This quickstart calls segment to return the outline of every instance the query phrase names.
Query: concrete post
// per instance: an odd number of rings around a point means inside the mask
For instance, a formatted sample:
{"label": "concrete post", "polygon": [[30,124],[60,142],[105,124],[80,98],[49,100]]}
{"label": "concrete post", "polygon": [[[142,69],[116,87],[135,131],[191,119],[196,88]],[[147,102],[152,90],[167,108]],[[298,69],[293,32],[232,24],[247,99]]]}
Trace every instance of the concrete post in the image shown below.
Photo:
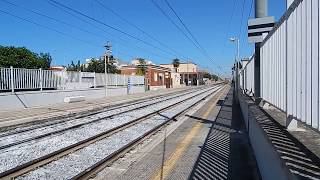
{"label": "concrete post", "polygon": [[[259,103],[261,95],[260,92],[260,44],[262,43],[256,43],[255,46],[255,55],[254,64],[255,62],[254,68],[255,94],[255,98]],[[268,15],[268,0],[255,0],[255,17],[258,18],[267,17]]]}
{"label": "concrete post", "polygon": [[14,67],[10,66],[10,76],[11,90],[13,94],[14,92],[14,81],[13,72],[13,68]]}

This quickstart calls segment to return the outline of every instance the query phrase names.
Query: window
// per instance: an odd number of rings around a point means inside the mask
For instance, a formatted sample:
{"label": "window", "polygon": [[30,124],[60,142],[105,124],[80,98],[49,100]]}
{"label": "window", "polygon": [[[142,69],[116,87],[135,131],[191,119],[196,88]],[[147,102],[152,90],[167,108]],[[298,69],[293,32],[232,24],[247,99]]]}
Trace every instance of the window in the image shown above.
{"label": "window", "polygon": [[154,81],[157,81],[158,79],[158,75],[155,71],[154,73]]}

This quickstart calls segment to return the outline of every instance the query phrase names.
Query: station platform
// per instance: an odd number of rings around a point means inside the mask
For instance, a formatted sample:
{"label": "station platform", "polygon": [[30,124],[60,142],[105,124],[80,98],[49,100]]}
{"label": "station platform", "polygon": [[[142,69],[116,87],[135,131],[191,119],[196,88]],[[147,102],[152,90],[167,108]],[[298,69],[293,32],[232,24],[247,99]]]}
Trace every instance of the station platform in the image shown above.
{"label": "station platform", "polygon": [[83,113],[88,112],[93,110],[97,110],[115,105],[123,104],[137,100],[140,100],[166,94],[171,93],[182,91],[188,89],[197,88],[195,87],[183,87],[179,88],[163,89],[158,90],[143,92],[145,93],[140,93],[110,97],[97,99],[87,100],[79,102],[69,103],[60,103],[46,106],[42,106],[30,108],[26,108],[13,110],[0,110],[0,128],[38,121],[52,119],[58,119],[64,117],[68,117],[74,115],[78,113]]}
{"label": "station platform", "polygon": [[[193,114],[187,114],[184,120],[176,129],[172,130],[168,127],[162,131],[162,139],[159,143],[142,150],[133,150],[132,155],[137,157],[131,157],[128,155],[115,163],[98,174],[94,179],[126,179],[130,180],[137,179],[152,179],[156,180],[165,179],[241,179],[245,180],[256,179],[261,179],[254,155],[247,136],[239,107],[233,103],[233,89],[228,86],[224,90],[215,95]],[[152,140],[150,140],[149,144],[152,144]],[[159,137],[154,137],[153,140]]]}

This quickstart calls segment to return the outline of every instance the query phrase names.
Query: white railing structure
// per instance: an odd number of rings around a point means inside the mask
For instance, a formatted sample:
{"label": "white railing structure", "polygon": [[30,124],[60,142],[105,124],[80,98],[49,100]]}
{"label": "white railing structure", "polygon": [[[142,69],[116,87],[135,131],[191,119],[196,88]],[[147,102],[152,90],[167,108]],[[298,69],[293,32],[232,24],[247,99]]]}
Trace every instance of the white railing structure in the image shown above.
{"label": "white railing structure", "polygon": [[[261,98],[265,101],[274,106],[287,113],[288,119],[295,119],[305,123],[315,129],[320,130],[319,112],[320,108],[319,103],[320,98],[319,95],[320,91],[319,84],[320,77],[319,64],[319,13],[320,5],[319,0],[295,0],[291,6],[269,34],[266,36],[261,44],[260,74],[261,80]],[[249,75],[245,77],[247,80],[251,78]]]}
{"label": "white railing structure", "polygon": [[[90,88],[94,88],[105,87],[105,73],[83,72],[61,71],[57,71],[37,69],[32,69],[14,68],[0,68],[0,92],[13,91],[17,90],[21,91],[26,90],[44,90],[42,89],[51,90],[77,90]],[[132,76],[116,74],[107,74],[108,82],[108,88],[111,88],[121,86],[127,86],[129,81],[131,86],[144,86],[144,76]]]}
{"label": "white railing structure", "polygon": [[252,56],[252,57],[248,63],[244,65],[240,71],[240,79],[239,77],[240,83],[240,87],[247,95],[252,96],[254,95],[254,56]]}

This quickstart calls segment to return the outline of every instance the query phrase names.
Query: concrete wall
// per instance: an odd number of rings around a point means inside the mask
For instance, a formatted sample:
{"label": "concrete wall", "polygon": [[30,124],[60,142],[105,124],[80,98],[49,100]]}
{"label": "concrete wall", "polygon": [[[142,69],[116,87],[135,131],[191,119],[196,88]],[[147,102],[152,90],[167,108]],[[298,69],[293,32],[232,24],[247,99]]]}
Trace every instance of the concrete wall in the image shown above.
{"label": "concrete wall", "polygon": [[242,113],[246,126],[251,145],[253,149],[262,179],[271,180],[281,180],[294,179],[277,152],[269,138],[261,126],[268,118],[260,109],[250,98],[243,94],[239,92],[239,101]]}
{"label": "concrete wall", "polygon": [[[85,96],[85,99],[90,99],[105,98],[105,88],[94,88],[96,89],[74,90],[68,90],[62,91],[58,90],[46,91],[42,91],[16,92],[15,94],[9,93],[0,93],[0,110],[10,110],[22,108],[27,108],[39,106],[45,106],[59,103],[63,103],[65,97],[76,96]],[[118,96],[127,94],[127,88],[120,87],[118,88],[111,88],[107,90],[108,96]],[[130,94],[136,93],[140,93],[145,91],[145,86],[131,86]]]}

